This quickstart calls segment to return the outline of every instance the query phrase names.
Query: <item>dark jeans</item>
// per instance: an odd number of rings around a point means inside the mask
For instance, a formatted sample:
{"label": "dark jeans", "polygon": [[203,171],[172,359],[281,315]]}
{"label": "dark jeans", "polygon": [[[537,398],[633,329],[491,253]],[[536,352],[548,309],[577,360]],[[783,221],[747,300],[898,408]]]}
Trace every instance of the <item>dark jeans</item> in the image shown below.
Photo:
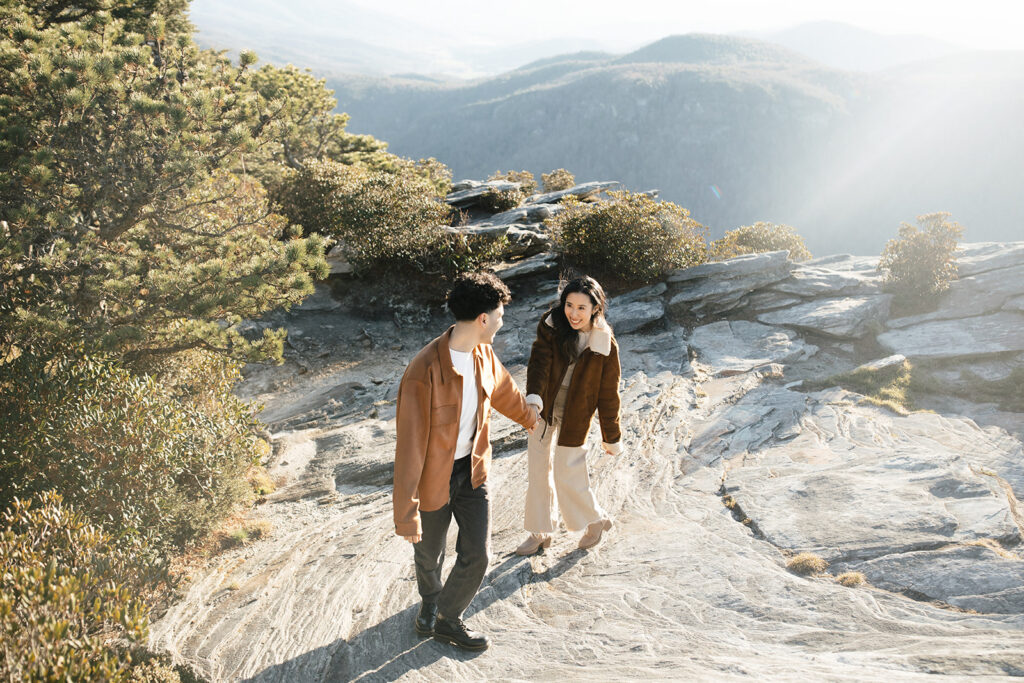
{"label": "dark jeans", "polygon": [[[422,537],[420,542],[414,545],[414,559],[419,592],[424,602],[437,602],[439,613],[446,617],[459,618],[470,603],[481,585],[489,562],[490,540],[490,526],[489,503],[486,483],[474,489],[471,482],[471,455],[455,461],[450,481],[449,502],[436,511],[421,511]],[[447,533],[453,516],[458,526],[458,534],[456,546],[457,557],[454,566],[442,585],[441,572],[444,561]]]}

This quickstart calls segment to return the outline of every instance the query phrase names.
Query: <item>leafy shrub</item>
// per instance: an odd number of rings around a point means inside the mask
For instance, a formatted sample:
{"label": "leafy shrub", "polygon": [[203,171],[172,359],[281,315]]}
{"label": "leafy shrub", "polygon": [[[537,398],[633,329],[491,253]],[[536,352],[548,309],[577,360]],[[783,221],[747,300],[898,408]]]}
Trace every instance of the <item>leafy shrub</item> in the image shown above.
{"label": "leafy shrub", "polygon": [[719,261],[745,254],[771,252],[785,249],[789,251],[789,259],[796,261],[803,261],[811,258],[811,253],[807,250],[803,238],[790,226],[765,222],[758,222],[749,226],[745,226],[726,232],[721,239],[713,241],[709,246],[709,260]]}
{"label": "leafy shrub", "polygon": [[531,172],[524,170],[518,172],[514,171],[503,172],[499,170],[490,176],[487,180],[505,180],[519,184],[520,190],[524,196],[528,196],[534,193],[537,188],[536,180]]}
{"label": "leafy shrub", "polygon": [[478,198],[476,205],[481,209],[490,213],[499,213],[513,209],[519,206],[526,197],[525,193],[518,189],[504,190],[499,190],[493,189]]}
{"label": "leafy shrub", "polygon": [[561,167],[546,174],[542,173],[542,182],[543,192],[546,193],[568,189],[575,186],[575,179],[573,174]]}
{"label": "leafy shrub", "polygon": [[938,212],[917,217],[918,228],[906,223],[901,224],[898,231],[899,237],[888,242],[881,256],[877,270],[885,273],[885,287],[894,294],[894,303],[907,312],[923,308],[934,302],[937,295],[948,289],[957,276],[955,253],[963,228],[955,222],[948,221],[949,212]]}
{"label": "leafy shrub", "polygon": [[289,175],[273,194],[276,203],[292,222],[301,224],[308,233],[318,233],[336,238],[345,257],[360,275],[378,266],[392,265],[421,266],[426,253],[442,236],[442,226],[448,221],[449,210],[439,197],[431,179],[411,166],[399,166],[397,171],[374,171],[329,161],[319,161]]}
{"label": "leafy shrub", "polygon": [[128,650],[111,648],[111,640],[117,636],[136,644],[144,643],[148,633],[145,602],[139,597],[152,587],[152,579],[159,576],[147,558],[131,553],[62,502],[60,495],[44,492],[36,502],[13,500],[0,517],[0,629],[0,679],[12,681],[129,680],[133,661]]}
{"label": "leafy shrub", "polygon": [[495,262],[501,259],[508,245],[508,239],[503,235],[497,238],[456,232],[446,232],[431,248],[424,261],[424,272],[439,274],[448,279],[452,279],[460,273],[477,270],[487,264]]}
{"label": "leafy shrub", "polygon": [[547,221],[553,232],[557,250],[573,264],[629,282],[648,282],[674,269],[703,263],[706,257],[706,228],[692,219],[687,210],[672,203],[657,201],[647,195],[624,192],[611,192],[612,202],[585,203],[570,199],[565,203],[566,209]]}
{"label": "leafy shrub", "polygon": [[150,374],[136,375],[110,359],[68,354],[50,359],[24,354],[0,367],[0,453],[0,504],[53,488],[82,513],[127,544],[143,541],[156,551],[181,546],[209,531],[217,520],[254,496],[244,477],[253,462],[257,438],[252,411],[229,392],[239,376],[237,365],[204,352],[191,352],[161,361]]}

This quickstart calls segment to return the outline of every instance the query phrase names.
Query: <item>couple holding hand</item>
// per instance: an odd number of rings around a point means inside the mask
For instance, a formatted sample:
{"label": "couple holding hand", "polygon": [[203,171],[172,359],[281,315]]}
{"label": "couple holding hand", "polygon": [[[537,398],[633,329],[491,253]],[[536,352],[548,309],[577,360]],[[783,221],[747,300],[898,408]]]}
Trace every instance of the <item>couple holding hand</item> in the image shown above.
{"label": "couple holding hand", "polygon": [[[605,452],[620,452],[618,347],[605,317],[606,297],[599,283],[591,277],[574,278],[563,287],[558,301],[541,318],[529,360],[526,397],[495,355],[491,343],[503,323],[504,305],[511,300],[507,286],[491,273],[473,273],[460,276],[447,296],[447,306],[457,322],[425,347],[410,361],[401,381],[397,401],[393,502],[396,533],[413,544],[416,579],[422,603],[414,624],[416,633],[469,650],[487,649],[488,637],[468,629],[461,618],[483,581],[490,555],[490,514],[486,480],[491,459],[489,428],[491,407],[528,429],[528,481],[524,526],[530,535],[515,551],[528,556],[550,545],[557,523],[555,500],[568,531],[583,531],[578,548],[594,547],[613,523],[598,504],[590,488],[585,443],[593,415],[598,413]],[[458,525],[457,558],[445,582],[441,578],[448,528],[453,517]]]}

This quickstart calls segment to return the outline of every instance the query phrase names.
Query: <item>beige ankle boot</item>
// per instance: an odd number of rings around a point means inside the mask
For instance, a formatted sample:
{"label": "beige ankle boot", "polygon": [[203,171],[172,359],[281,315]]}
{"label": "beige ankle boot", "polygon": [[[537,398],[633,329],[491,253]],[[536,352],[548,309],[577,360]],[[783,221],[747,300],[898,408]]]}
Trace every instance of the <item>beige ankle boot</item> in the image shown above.
{"label": "beige ankle boot", "polygon": [[578,547],[580,549],[584,549],[592,547],[598,544],[602,537],[603,532],[612,528],[612,519],[603,519],[588,525],[587,530],[581,538]]}
{"label": "beige ankle boot", "polygon": [[542,548],[546,548],[550,546],[552,538],[550,534],[532,534],[515,550],[517,555],[524,556],[532,555],[537,552]]}

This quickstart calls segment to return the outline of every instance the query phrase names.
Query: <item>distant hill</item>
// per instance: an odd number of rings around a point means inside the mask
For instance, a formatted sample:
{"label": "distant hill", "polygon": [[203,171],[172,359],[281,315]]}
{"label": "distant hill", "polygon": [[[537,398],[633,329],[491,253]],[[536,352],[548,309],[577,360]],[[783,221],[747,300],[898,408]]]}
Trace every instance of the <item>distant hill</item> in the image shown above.
{"label": "distant hill", "polygon": [[762,219],[791,224],[804,234],[812,250],[878,254],[900,223],[926,212],[947,210],[966,227],[969,240],[1024,239],[1024,204],[1019,201],[1019,179],[1024,177],[1024,132],[1024,52],[966,53],[872,74],[832,69],[785,48],[746,38],[694,34],[670,37],[623,56],[580,53],[540,60],[492,78],[457,84],[361,77],[328,78],[344,110],[351,115],[350,130],[389,140],[391,152],[412,157],[434,156],[452,167],[457,177],[483,177],[499,169],[531,170],[535,175],[565,166],[581,180],[620,180],[634,190],[660,189],[663,197],[686,207],[715,233]]}
{"label": "distant hill", "polygon": [[456,17],[448,31],[426,26],[346,0],[192,0],[189,16],[197,28],[196,43],[205,48],[238,50],[251,48],[264,60],[275,63],[291,63],[312,69],[320,76],[345,73],[382,76],[405,73],[440,77],[444,80],[476,77],[510,70],[526,62],[569,51],[600,50],[606,48],[600,41],[569,37],[555,39],[524,41],[518,44],[497,46],[479,43],[458,30]]}
{"label": "distant hill", "polygon": [[875,71],[919,61],[924,61],[966,50],[961,46],[920,35],[884,35],[839,22],[812,22],[778,31],[748,32],[743,35],[787,47],[831,67],[857,71]]}

